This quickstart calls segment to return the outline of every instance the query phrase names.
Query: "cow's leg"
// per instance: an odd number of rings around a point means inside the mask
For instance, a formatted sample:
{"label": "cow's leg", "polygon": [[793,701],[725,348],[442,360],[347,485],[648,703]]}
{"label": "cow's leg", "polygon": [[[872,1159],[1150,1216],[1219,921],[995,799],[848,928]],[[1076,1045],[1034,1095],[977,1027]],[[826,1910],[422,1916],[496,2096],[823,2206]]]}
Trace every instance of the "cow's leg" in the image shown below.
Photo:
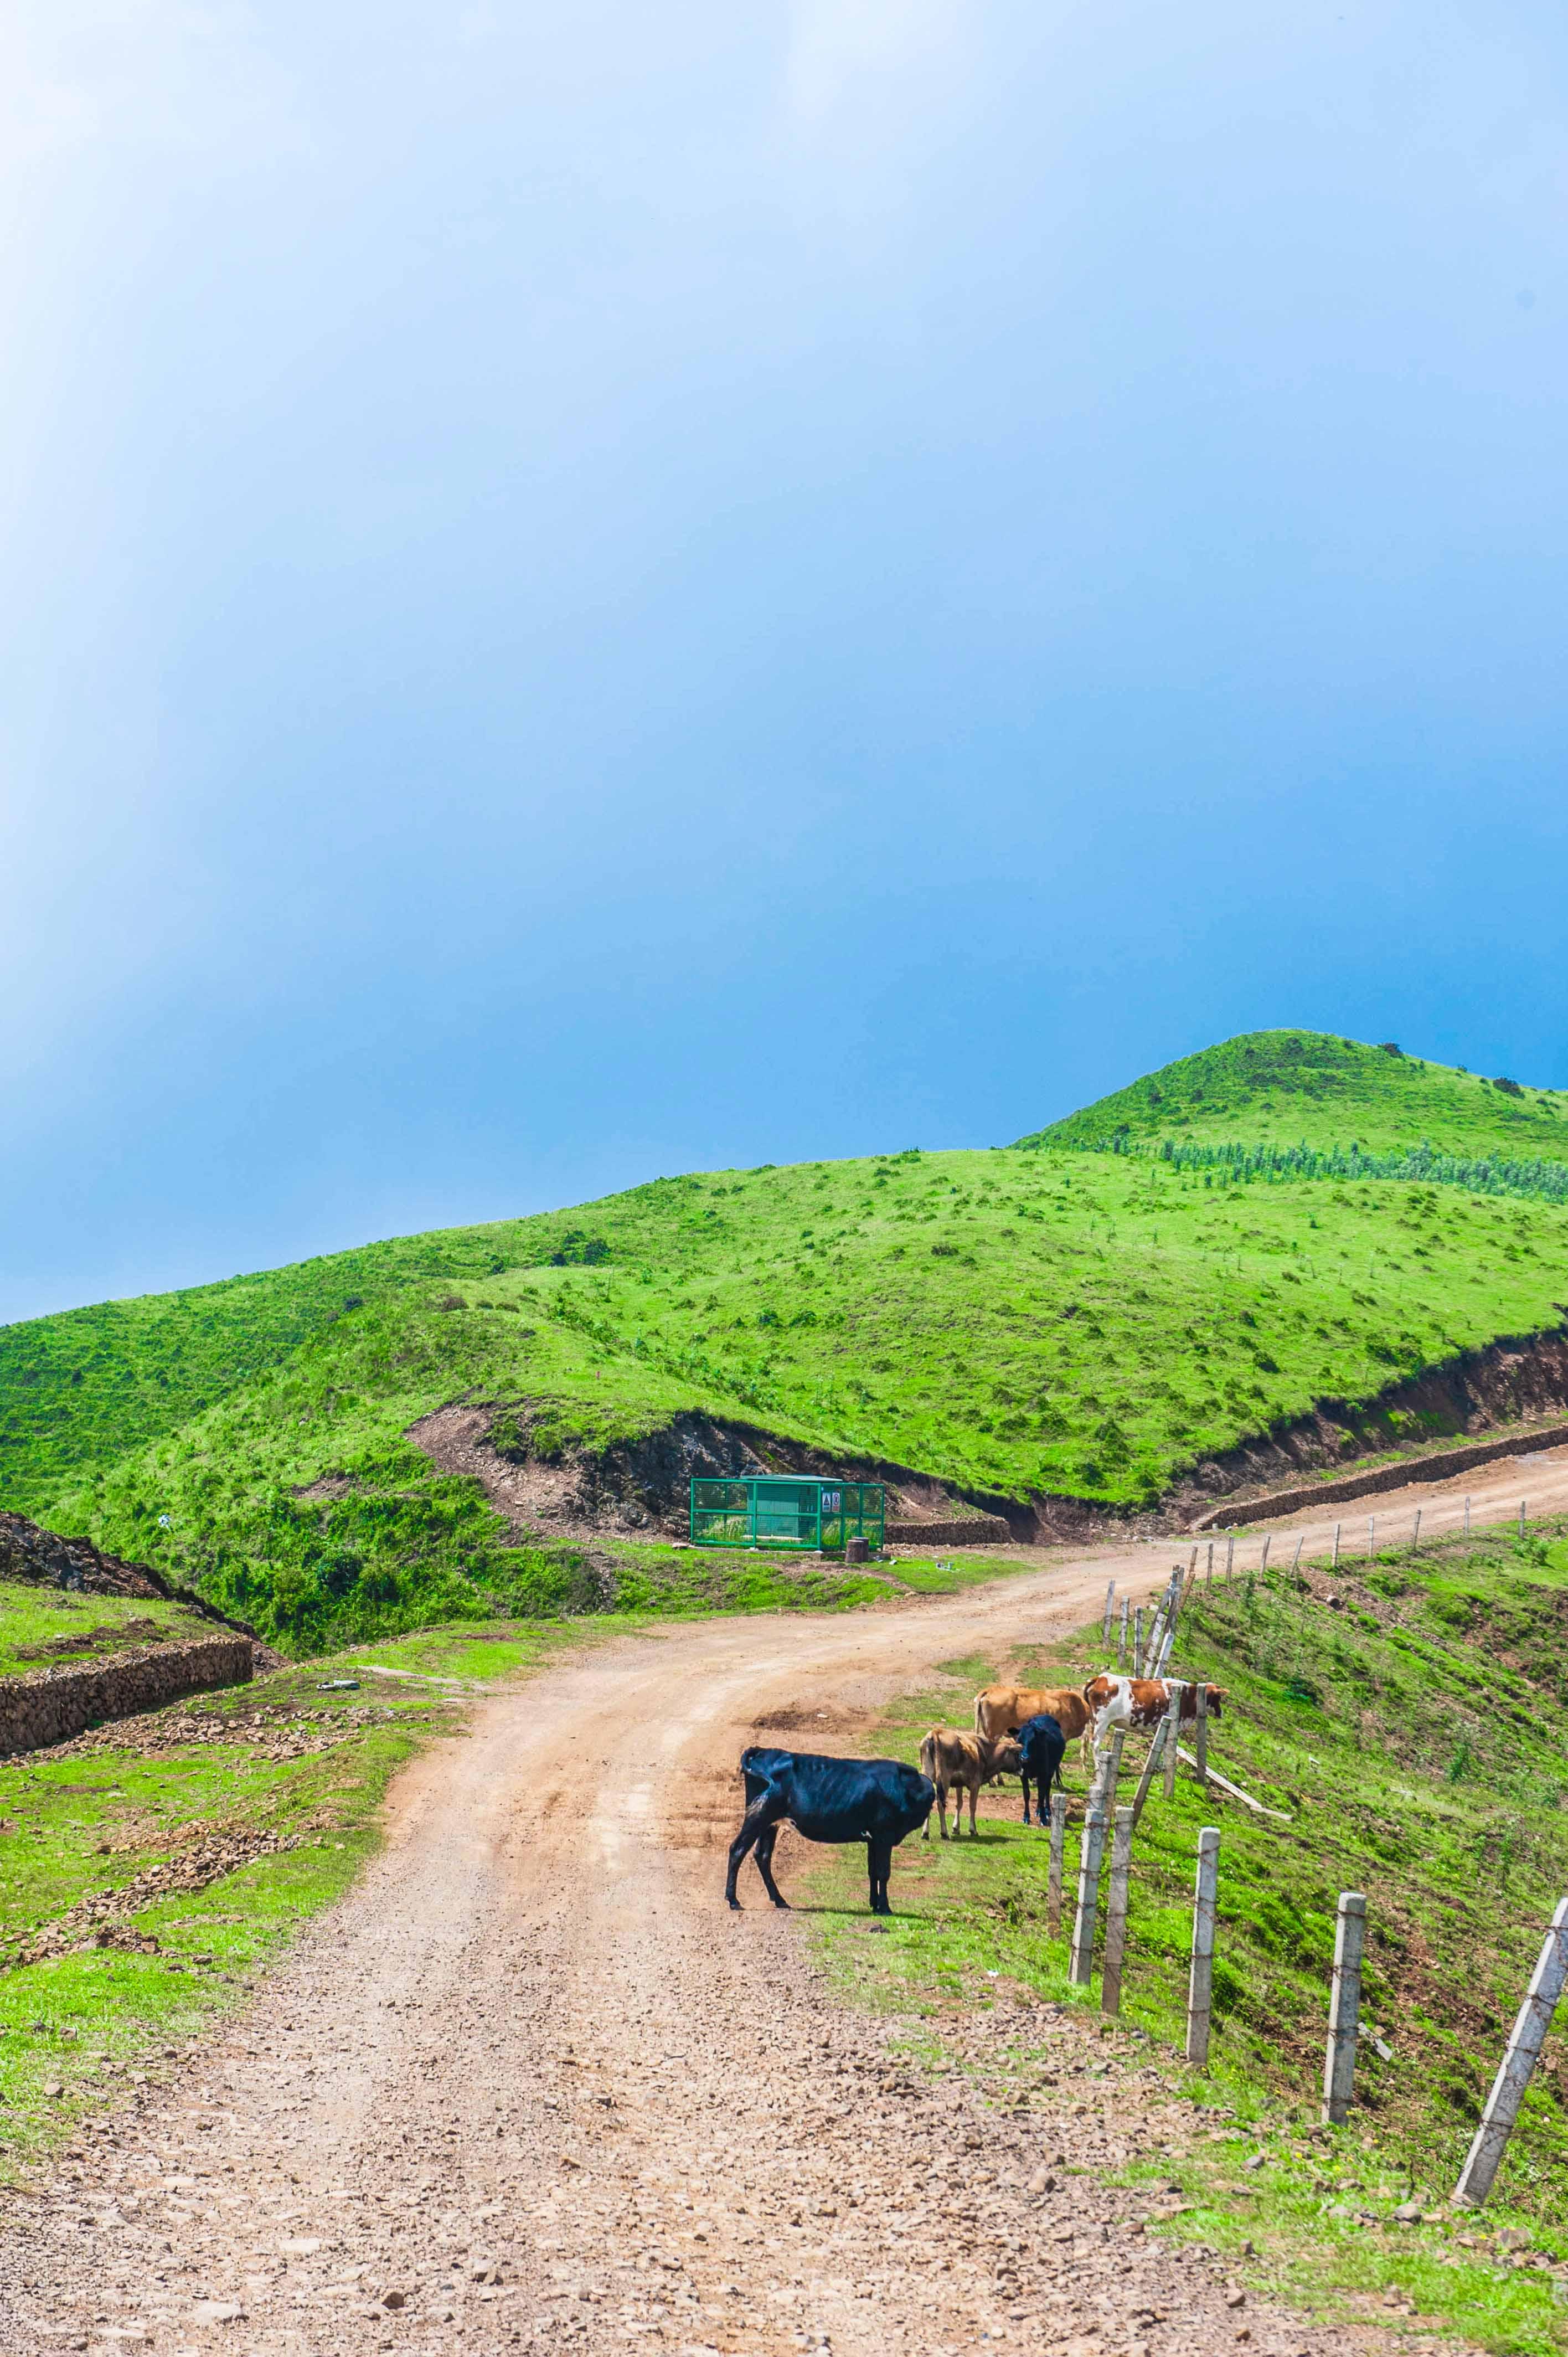
{"label": "cow's leg", "polygon": [[976,1808],[978,1791],[978,1781],[972,1781],[968,1788],[968,1792],[971,1835],[972,1839],[977,1838],[976,1817]]}
{"label": "cow's leg", "polygon": [[891,1911],[887,1895],[887,1888],[893,1844],[885,1836],[871,1836],[867,1843],[869,1893],[869,1903],[872,1913],[886,1914]]}
{"label": "cow's leg", "polygon": [[789,1903],[779,1892],[772,1873],[772,1858],[779,1828],[778,1823],[768,1825],[756,1842],[755,1859],[769,1900],[776,1908],[787,1910]]}
{"label": "cow's leg", "polygon": [[1023,1795],[1023,1824],[1026,1827],[1031,1824],[1030,1804],[1030,1776],[1027,1769],[1022,1769],[1020,1774]]}
{"label": "cow's leg", "polygon": [[736,1893],[736,1882],[740,1867],[747,1854],[768,1831],[776,1824],[783,1811],[777,1796],[770,1792],[764,1792],[748,1807],[740,1828],[729,1849],[725,1895],[729,1907],[738,1911],[740,1905]]}
{"label": "cow's leg", "polygon": [[948,1788],[945,1781],[937,1781],[937,1807],[939,1817],[940,1839],[945,1843],[948,1839],[947,1812]]}

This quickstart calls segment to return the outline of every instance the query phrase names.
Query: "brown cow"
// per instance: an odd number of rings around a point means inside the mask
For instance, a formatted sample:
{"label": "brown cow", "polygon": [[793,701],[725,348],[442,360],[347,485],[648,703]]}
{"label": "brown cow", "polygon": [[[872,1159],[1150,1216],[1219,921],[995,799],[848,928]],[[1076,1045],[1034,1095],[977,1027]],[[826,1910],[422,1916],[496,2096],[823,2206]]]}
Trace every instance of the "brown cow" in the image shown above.
{"label": "brown cow", "polygon": [[1030,1717],[1045,1713],[1056,1718],[1068,1743],[1082,1737],[1086,1773],[1091,1765],[1093,1714],[1081,1691],[1074,1689],[1030,1689],[996,1685],[983,1690],[974,1699],[975,1731],[993,1740],[1004,1734],[1015,1734]]}
{"label": "brown cow", "polygon": [[[1163,1719],[1169,1706],[1172,1682],[1103,1674],[1087,1683],[1082,1693],[1086,1707],[1093,1716],[1094,1742],[1101,1745],[1114,1730],[1150,1731]],[[1197,1717],[1197,1687],[1193,1682],[1182,1683],[1179,1717],[1183,1724]],[[1206,1688],[1208,1716],[1216,1720],[1221,1717],[1226,1690],[1211,1684]]]}
{"label": "brown cow", "polygon": [[[975,1812],[979,1787],[1004,1773],[1018,1773],[1022,1757],[1017,1741],[1005,1738],[993,1742],[985,1737],[938,1727],[923,1737],[919,1751],[920,1770],[935,1785],[940,1837],[947,1841],[946,1804],[950,1790],[954,1795],[954,1839],[961,1832],[964,1792],[968,1793],[972,1838],[976,1836]],[[929,1839],[929,1820],[928,1816],[922,1838]]]}

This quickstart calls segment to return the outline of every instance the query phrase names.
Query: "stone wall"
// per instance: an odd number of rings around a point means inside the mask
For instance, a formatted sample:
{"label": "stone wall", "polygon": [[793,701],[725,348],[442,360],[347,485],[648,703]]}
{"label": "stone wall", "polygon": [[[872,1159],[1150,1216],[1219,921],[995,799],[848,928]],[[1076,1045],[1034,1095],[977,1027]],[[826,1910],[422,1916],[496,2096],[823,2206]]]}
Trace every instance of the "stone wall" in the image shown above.
{"label": "stone wall", "polygon": [[1559,1447],[1568,1440],[1568,1425],[1560,1423],[1529,1434],[1469,1444],[1422,1457],[1412,1456],[1377,1469],[1219,1506],[1191,1522],[1192,1531],[1236,1528],[1264,1520],[1423,1483],[1446,1481],[1486,1463]]}
{"label": "stone wall", "polygon": [[253,1674],[252,1641],[238,1635],[199,1639],[108,1656],[90,1665],[50,1669],[0,1680],[0,1755],[30,1750],[65,1741],[100,1723],[151,1710],[188,1695],[249,1682]]}
{"label": "stone wall", "polygon": [[886,1544],[918,1546],[1009,1544],[1014,1534],[1009,1524],[1000,1517],[982,1516],[943,1521],[888,1521],[884,1528]]}

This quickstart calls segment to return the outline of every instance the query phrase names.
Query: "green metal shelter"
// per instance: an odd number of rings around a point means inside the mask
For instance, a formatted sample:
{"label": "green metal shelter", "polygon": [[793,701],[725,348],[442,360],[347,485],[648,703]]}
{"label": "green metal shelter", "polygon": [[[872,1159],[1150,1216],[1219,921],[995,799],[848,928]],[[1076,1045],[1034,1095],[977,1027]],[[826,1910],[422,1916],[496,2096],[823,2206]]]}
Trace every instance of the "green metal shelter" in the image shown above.
{"label": "green metal shelter", "polygon": [[690,1530],[693,1544],[727,1547],[839,1551],[853,1537],[864,1537],[877,1550],[884,1544],[885,1494],[882,1483],[770,1475],[757,1478],[692,1479],[690,1486]]}

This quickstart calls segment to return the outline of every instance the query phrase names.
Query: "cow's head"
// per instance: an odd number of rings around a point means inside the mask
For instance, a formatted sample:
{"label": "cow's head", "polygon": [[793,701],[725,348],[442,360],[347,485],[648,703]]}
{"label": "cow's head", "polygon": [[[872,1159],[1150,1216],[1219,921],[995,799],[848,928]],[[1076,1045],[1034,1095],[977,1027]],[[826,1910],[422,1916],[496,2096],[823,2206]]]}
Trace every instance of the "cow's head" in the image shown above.
{"label": "cow's head", "polygon": [[1015,1736],[1007,1736],[993,1740],[988,1747],[988,1781],[995,1781],[1003,1776],[1019,1774],[1022,1767],[1021,1749]]}

